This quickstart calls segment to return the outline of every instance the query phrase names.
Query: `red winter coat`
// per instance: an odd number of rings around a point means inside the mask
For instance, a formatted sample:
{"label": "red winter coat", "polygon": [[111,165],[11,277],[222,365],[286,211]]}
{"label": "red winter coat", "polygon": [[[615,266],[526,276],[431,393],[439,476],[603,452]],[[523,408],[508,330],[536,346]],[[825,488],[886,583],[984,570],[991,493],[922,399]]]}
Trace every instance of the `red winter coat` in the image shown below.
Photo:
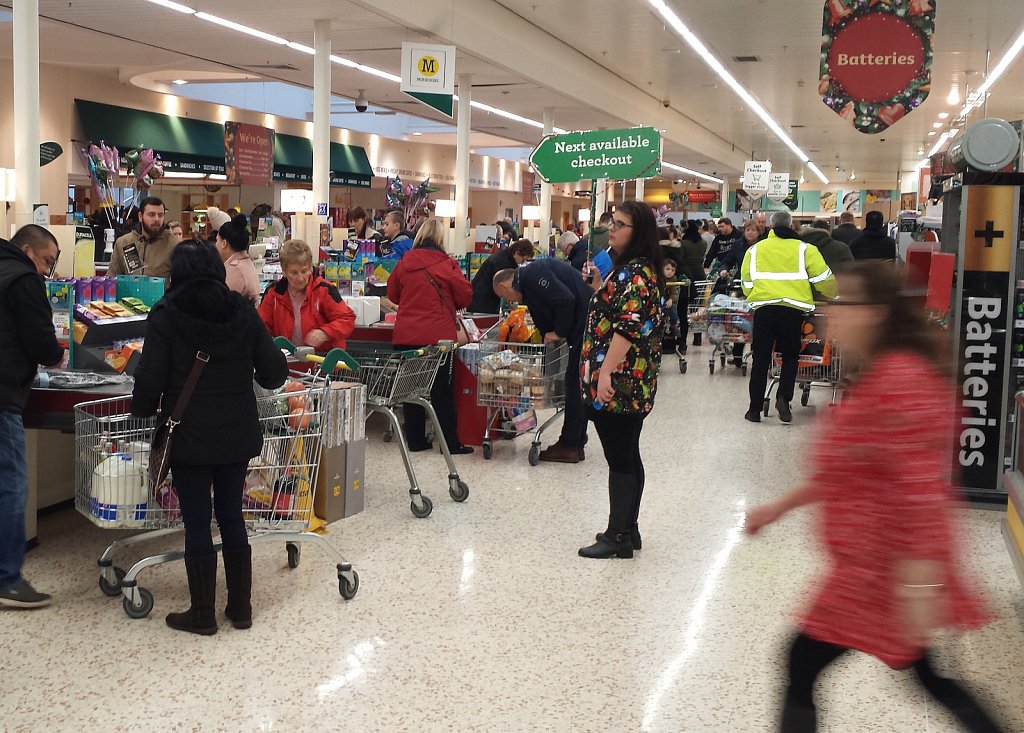
{"label": "red winter coat", "polygon": [[[301,308],[302,332],[304,336],[314,329],[321,329],[330,340],[318,349],[325,352],[332,348],[345,348],[347,338],[355,329],[355,314],[344,302],[337,288],[319,276],[313,276],[307,286],[306,299]],[[294,315],[287,280],[283,278],[267,290],[258,311],[271,336],[292,339],[294,327]]]}
{"label": "red winter coat", "polygon": [[[387,297],[399,306],[393,337],[393,344],[421,346],[434,344],[442,340],[455,340],[457,336],[453,313],[468,306],[472,298],[472,285],[465,277],[457,262],[436,245],[426,243],[409,251],[400,261],[388,279]],[[440,291],[440,297],[428,278],[428,272]]]}

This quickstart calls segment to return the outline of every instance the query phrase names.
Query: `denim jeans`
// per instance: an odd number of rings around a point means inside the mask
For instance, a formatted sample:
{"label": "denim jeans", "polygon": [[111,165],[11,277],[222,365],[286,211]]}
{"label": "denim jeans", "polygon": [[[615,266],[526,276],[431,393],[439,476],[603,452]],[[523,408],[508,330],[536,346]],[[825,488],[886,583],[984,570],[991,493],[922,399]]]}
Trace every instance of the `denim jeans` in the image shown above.
{"label": "denim jeans", "polygon": [[9,411],[0,411],[0,590],[5,590],[21,581],[21,569],[24,561],[26,541],[25,534],[25,513],[28,491],[28,476],[25,452],[25,433],[21,414]]}

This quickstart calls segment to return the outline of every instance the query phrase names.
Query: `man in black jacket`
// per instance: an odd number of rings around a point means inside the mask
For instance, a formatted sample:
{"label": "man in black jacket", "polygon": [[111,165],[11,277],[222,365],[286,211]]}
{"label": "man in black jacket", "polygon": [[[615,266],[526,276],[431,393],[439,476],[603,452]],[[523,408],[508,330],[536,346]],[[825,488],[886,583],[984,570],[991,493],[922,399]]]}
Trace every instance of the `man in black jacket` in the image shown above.
{"label": "man in black jacket", "polygon": [[523,303],[528,307],[535,325],[544,335],[544,344],[566,340],[570,349],[565,375],[565,413],[561,435],[556,443],[541,451],[539,460],[566,463],[577,463],[584,460],[587,426],[583,408],[580,380],[580,355],[589,306],[593,291],[583,279],[581,273],[565,262],[545,257],[515,270],[505,269],[495,275],[493,285],[495,293],[509,302]]}
{"label": "man in black jacket", "polygon": [[861,234],[861,230],[856,227],[854,213],[843,211],[840,216],[840,224],[832,232],[832,238],[850,245]]}
{"label": "man in black jacket", "polygon": [[740,245],[743,241],[742,231],[736,229],[729,218],[723,218],[718,221],[719,232],[713,241],[705,257],[704,268],[710,268],[715,261],[723,258],[735,246]]}
{"label": "man in black jacket", "polygon": [[892,261],[897,259],[897,246],[895,240],[888,236],[884,229],[885,220],[881,212],[871,211],[866,214],[864,231],[849,246],[855,260],[881,260]]}
{"label": "man in black jacket", "polygon": [[469,308],[470,313],[498,313],[500,308],[500,299],[493,290],[493,280],[496,273],[505,269],[513,269],[533,259],[535,253],[532,242],[527,239],[521,239],[513,244],[494,253],[483,262],[472,281],[473,295]]}
{"label": "man in black jacket", "polygon": [[61,362],[64,352],[56,338],[44,278],[52,273],[59,255],[58,243],[50,232],[36,225],[28,225],[18,230],[10,242],[0,239],[0,343],[3,347],[0,351],[0,605],[15,608],[35,608],[50,605],[51,596],[36,591],[21,575],[25,549],[24,516],[29,487],[22,414],[39,364],[54,366]]}

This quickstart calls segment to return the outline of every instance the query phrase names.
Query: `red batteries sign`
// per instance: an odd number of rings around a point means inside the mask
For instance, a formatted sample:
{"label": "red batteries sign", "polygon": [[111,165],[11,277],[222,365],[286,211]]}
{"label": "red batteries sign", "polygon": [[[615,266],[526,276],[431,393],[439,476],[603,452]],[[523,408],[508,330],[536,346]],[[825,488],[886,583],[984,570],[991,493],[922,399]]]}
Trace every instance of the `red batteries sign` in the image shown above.
{"label": "red batteries sign", "polygon": [[825,3],[820,64],[819,92],[825,104],[860,131],[869,134],[880,133],[920,106],[930,91],[932,56],[936,0],[894,0],[886,4],[856,0],[829,0]]}

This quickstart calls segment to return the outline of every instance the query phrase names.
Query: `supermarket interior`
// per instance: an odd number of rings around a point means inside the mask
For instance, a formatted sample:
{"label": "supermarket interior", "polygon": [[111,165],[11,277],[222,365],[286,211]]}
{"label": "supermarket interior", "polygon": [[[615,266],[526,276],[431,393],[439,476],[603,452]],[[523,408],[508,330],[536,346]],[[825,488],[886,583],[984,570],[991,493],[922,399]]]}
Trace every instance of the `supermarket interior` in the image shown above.
{"label": "supermarket interior", "polygon": [[559,0],[371,0],[299,0],[282,8],[267,0],[0,0],[0,615],[3,731],[635,731],[639,732],[1024,731],[1024,11],[1020,0]]}

